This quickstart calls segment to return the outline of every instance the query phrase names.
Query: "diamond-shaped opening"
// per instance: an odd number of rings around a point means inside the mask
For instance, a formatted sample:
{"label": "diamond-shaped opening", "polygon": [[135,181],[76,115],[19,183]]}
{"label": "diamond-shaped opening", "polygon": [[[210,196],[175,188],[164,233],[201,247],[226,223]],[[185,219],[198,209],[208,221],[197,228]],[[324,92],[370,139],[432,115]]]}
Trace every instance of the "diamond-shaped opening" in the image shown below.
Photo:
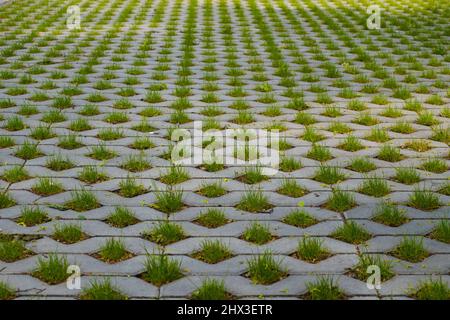
{"label": "diamond-shaped opening", "polygon": [[209,264],[215,264],[233,257],[233,253],[232,252],[227,245],[222,242],[218,240],[214,241],[210,240],[206,240],[201,243],[201,247],[197,252],[192,253],[191,257]]}
{"label": "diamond-shaped opening", "polygon": [[28,241],[34,241],[43,237],[41,236],[17,235],[0,233],[0,261],[11,263],[27,258],[34,255],[35,253],[25,247],[25,243]]}
{"label": "diamond-shaped opening", "polygon": [[201,212],[193,222],[204,227],[211,228],[217,228],[232,222],[232,220],[228,219],[223,211],[219,209],[215,208],[211,208]]}
{"label": "diamond-shaped opening", "polygon": [[211,183],[206,183],[202,185],[200,189],[195,192],[198,194],[204,196],[208,198],[215,198],[220,197],[228,193],[228,191],[223,187],[221,182],[215,182]]}
{"label": "diamond-shaped opening", "polygon": [[304,196],[310,192],[305,188],[298,184],[295,180],[285,179],[280,187],[277,191],[277,193],[290,197],[294,198],[298,198]]}

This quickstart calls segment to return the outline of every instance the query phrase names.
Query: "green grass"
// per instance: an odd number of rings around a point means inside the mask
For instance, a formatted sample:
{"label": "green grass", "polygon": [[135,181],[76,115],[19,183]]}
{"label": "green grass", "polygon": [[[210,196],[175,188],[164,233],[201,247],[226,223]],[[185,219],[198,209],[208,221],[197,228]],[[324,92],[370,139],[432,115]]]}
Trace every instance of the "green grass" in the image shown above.
{"label": "green grass", "polygon": [[421,282],[411,295],[414,298],[421,300],[450,300],[450,289],[447,283],[440,279],[435,280],[431,279],[426,281]]}
{"label": "green grass", "polygon": [[317,263],[331,256],[330,252],[323,246],[323,240],[317,238],[313,238],[305,236],[299,241],[297,248],[296,256],[301,259],[310,263]]}
{"label": "green grass", "polygon": [[348,210],[356,206],[356,203],[352,194],[338,189],[334,189],[329,197],[325,206],[327,209],[338,212],[343,212]]}
{"label": "green grass", "polygon": [[329,160],[333,158],[333,157],[329,149],[329,148],[322,146],[314,144],[308,152],[307,157],[321,162]]}
{"label": "green grass", "polygon": [[390,279],[396,275],[392,269],[393,265],[392,261],[387,260],[383,260],[381,256],[364,254],[359,257],[359,261],[357,265],[352,270],[354,274],[358,279],[366,282],[371,273],[367,273],[368,267],[375,266],[379,267],[380,271],[381,281],[386,281]]}
{"label": "green grass", "polygon": [[111,238],[106,240],[106,241],[100,248],[98,254],[100,258],[104,261],[108,263],[114,263],[125,260],[132,256],[127,250],[125,244],[121,238],[115,239],[116,238]]}
{"label": "green grass", "polygon": [[389,145],[383,145],[380,150],[377,156],[378,159],[383,160],[389,162],[397,162],[403,159],[404,157],[396,147]]}
{"label": "green grass", "polygon": [[218,240],[203,240],[200,245],[201,246],[200,250],[194,253],[193,256],[195,258],[210,264],[214,264],[230,258],[232,254],[229,248],[225,244]]}
{"label": "green grass", "polygon": [[64,189],[61,183],[52,178],[45,177],[43,178],[39,178],[37,182],[33,185],[31,189],[33,193],[44,196],[48,196],[60,193],[60,192],[64,191]]}
{"label": "green grass", "polygon": [[158,190],[155,191],[156,200],[151,206],[156,209],[163,212],[168,214],[176,212],[182,209],[184,205],[183,202],[183,191],[175,189],[169,188],[164,191]]}
{"label": "green grass", "polygon": [[22,146],[18,147],[14,155],[19,158],[25,160],[29,160],[37,158],[41,156],[42,156],[42,154],[37,144],[30,143],[29,141],[25,141],[22,145]]}
{"label": "green grass", "polygon": [[346,221],[343,225],[339,227],[332,233],[332,237],[345,242],[353,244],[359,244],[363,243],[371,238],[371,235],[362,227],[354,221]]}
{"label": "green grass", "polygon": [[121,168],[127,170],[131,172],[141,172],[150,169],[151,167],[150,163],[147,160],[144,154],[141,154],[137,155],[131,155],[127,157],[125,161],[121,164]]}
{"label": "green grass", "polygon": [[64,224],[57,224],[54,226],[54,230],[53,237],[54,239],[65,244],[72,244],[80,241],[86,238],[86,236],[83,232],[81,226],[82,225],[71,223],[66,223]]}
{"label": "green grass", "polygon": [[18,223],[22,224],[28,227],[34,226],[40,224],[50,221],[50,219],[48,216],[47,212],[45,211],[39,207],[26,207],[21,210],[21,215],[18,220]]}
{"label": "green grass", "polygon": [[10,300],[15,298],[16,296],[16,290],[15,290],[12,288],[6,283],[2,281],[0,281],[0,300]]}
{"label": "green grass", "polygon": [[258,166],[256,167],[245,168],[245,171],[243,175],[238,178],[238,180],[247,184],[254,184],[259,183],[268,179],[268,177],[264,175],[261,167]]}
{"label": "green grass", "polygon": [[147,190],[143,185],[137,182],[135,178],[129,176],[125,179],[120,181],[119,184],[119,194],[124,197],[129,198],[135,197],[139,195],[144,194]]}
{"label": "green grass", "polygon": [[206,197],[210,198],[214,198],[222,196],[226,194],[227,190],[223,187],[221,182],[219,181],[220,182],[216,182],[208,184],[204,184],[202,185],[200,190],[198,190],[198,193]]}
{"label": "green grass", "polygon": [[90,166],[85,166],[78,175],[79,180],[89,184],[93,184],[105,181],[109,179],[109,178],[106,173],[102,172],[98,170],[98,167],[89,165]]}
{"label": "green grass", "polygon": [[340,168],[337,167],[321,166],[316,170],[314,177],[314,180],[327,184],[335,184],[340,182],[346,179],[346,175],[342,172]]}
{"label": "green grass", "polygon": [[431,232],[431,237],[436,240],[446,243],[450,243],[450,221],[446,220],[441,220],[436,226],[432,233]]}
{"label": "green grass", "polygon": [[430,159],[422,163],[421,167],[425,170],[430,172],[438,174],[446,172],[448,169],[447,165],[444,160],[438,159]]}
{"label": "green grass", "polygon": [[1,177],[1,179],[10,183],[14,183],[26,180],[30,178],[30,177],[27,171],[24,167],[16,165],[4,171]]}
{"label": "green grass", "polygon": [[132,225],[138,222],[138,220],[130,209],[123,207],[116,207],[114,211],[106,219],[107,223],[117,228],[124,228],[130,225]]}
{"label": "green grass", "polygon": [[197,223],[205,227],[210,228],[216,228],[224,225],[230,222],[226,217],[225,213],[222,210],[214,208],[210,208],[200,214],[195,221]]}
{"label": "green grass", "polygon": [[105,144],[100,144],[92,147],[91,152],[87,155],[90,157],[96,160],[102,161],[111,159],[117,156],[117,153],[107,148]]}
{"label": "green grass", "polygon": [[178,166],[171,166],[166,173],[166,174],[160,177],[160,181],[165,184],[169,185],[173,185],[181,183],[191,178],[190,177],[190,176],[185,168]]}
{"label": "green grass", "polygon": [[144,232],[144,237],[149,240],[163,246],[179,241],[186,238],[185,232],[181,226],[177,224],[166,221],[162,221],[157,224],[153,229],[148,232]]}
{"label": "green grass", "polygon": [[388,226],[395,227],[401,226],[409,221],[409,219],[404,210],[403,210],[392,204],[386,203],[380,203],[375,210],[374,215],[372,219],[376,222],[381,223]]}
{"label": "green grass", "polygon": [[102,281],[92,281],[89,288],[83,289],[80,295],[80,300],[127,300],[127,296],[120,292],[118,288],[111,283],[110,278]]}
{"label": "green grass", "polygon": [[65,205],[66,207],[75,211],[82,212],[90,210],[97,208],[101,206],[98,201],[95,195],[91,192],[87,190],[82,189],[80,190],[76,190],[71,193],[71,198]]}
{"label": "green grass", "polygon": [[306,292],[305,298],[309,300],[339,300],[344,299],[344,295],[333,278],[328,276],[319,276],[316,281],[312,282],[308,282],[306,285],[307,289],[307,294]]}
{"label": "green grass", "polygon": [[237,209],[250,212],[263,212],[269,210],[273,207],[268,201],[267,197],[259,190],[249,190],[244,193],[236,207]]}
{"label": "green grass", "polygon": [[410,206],[421,210],[428,211],[434,210],[439,208],[441,205],[440,199],[439,198],[436,194],[431,191],[425,190],[417,189],[411,194],[410,194],[408,202],[408,206]]}
{"label": "green grass", "polygon": [[381,178],[373,177],[369,177],[364,180],[359,189],[359,193],[360,192],[367,195],[375,197],[382,197],[390,193],[392,191],[391,190],[386,180],[385,180]]}
{"label": "green grass", "polygon": [[343,141],[344,142],[337,147],[341,149],[350,152],[355,152],[365,148],[364,147],[361,143],[359,139],[353,136],[349,136]]}
{"label": "green grass", "polygon": [[274,239],[269,229],[268,225],[263,225],[257,222],[253,222],[252,224],[247,227],[242,235],[242,239],[246,240],[246,241],[260,245],[264,244]]}
{"label": "green grass", "polygon": [[26,248],[23,241],[15,239],[8,239],[2,240],[0,237],[0,260],[9,263],[17,261],[22,259],[26,257],[31,253]]}
{"label": "green grass", "polygon": [[425,248],[423,244],[423,238],[415,237],[404,237],[395,249],[390,253],[400,259],[405,260],[409,262],[416,263],[422,261],[430,255]]}
{"label": "green grass", "polygon": [[16,203],[16,202],[7,192],[0,190],[0,209],[3,209],[11,207],[15,205]]}
{"label": "green grass", "polygon": [[74,167],[74,165],[70,159],[66,156],[64,156],[60,154],[55,155],[48,158],[46,163],[46,167],[54,171],[61,171],[70,169]]}
{"label": "green grass", "polygon": [[49,284],[58,284],[64,281],[68,278],[69,274],[67,272],[68,266],[69,268],[69,263],[66,257],[54,254],[49,254],[47,259],[44,259],[41,257],[38,258],[37,265],[33,272],[33,276],[38,278],[43,281]]}
{"label": "green grass", "polygon": [[370,160],[367,158],[354,158],[351,163],[347,168],[354,171],[362,173],[366,173],[374,170],[377,168],[375,164]]}
{"label": "green grass", "polygon": [[291,197],[296,198],[301,197],[307,193],[307,190],[299,185],[296,180],[287,179],[283,179],[281,187],[277,190],[278,193]]}
{"label": "green grass", "polygon": [[231,294],[227,293],[224,282],[214,279],[205,279],[202,283],[192,294],[191,299],[196,300],[228,300],[232,299]]}
{"label": "green grass", "polygon": [[396,168],[396,175],[394,176],[394,180],[407,185],[411,185],[420,182],[421,178],[420,174],[418,173],[416,169],[412,168],[404,168],[400,167],[402,168]]}
{"label": "green grass", "polygon": [[281,262],[273,257],[273,256],[268,250],[262,254],[254,257],[247,261],[248,269],[248,276],[254,283],[259,284],[268,285],[278,281],[284,278],[288,274],[281,266]]}
{"label": "green grass", "polygon": [[281,157],[279,165],[279,169],[284,172],[292,172],[301,168],[302,166],[301,162],[293,157]]}
{"label": "green grass", "polygon": [[174,281],[182,277],[183,275],[181,271],[181,262],[176,260],[170,259],[166,254],[162,254],[158,255],[148,255],[144,264],[145,270],[141,277],[146,281],[151,283],[159,287],[163,285]]}
{"label": "green grass", "polygon": [[296,209],[295,209],[283,218],[283,222],[296,227],[305,228],[309,227],[319,222],[316,219],[304,210]]}

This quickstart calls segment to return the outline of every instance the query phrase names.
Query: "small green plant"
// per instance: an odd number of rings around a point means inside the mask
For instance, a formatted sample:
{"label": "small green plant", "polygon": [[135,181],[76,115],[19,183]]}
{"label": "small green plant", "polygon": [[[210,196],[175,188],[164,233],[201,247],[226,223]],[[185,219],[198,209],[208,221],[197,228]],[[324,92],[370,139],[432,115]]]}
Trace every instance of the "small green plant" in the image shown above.
{"label": "small green plant", "polygon": [[162,254],[158,255],[148,255],[144,264],[145,271],[142,275],[142,278],[146,281],[151,283],[159,287],[164,284],[169,283],[178,279],[182,277],[183,275],[181,271],[181,263],[182,262],[170,259],[166,254]]}
{"label": "small green plant", "polygon": [[219,197],[227,193],[226,189],[224,188],[223,187],[221,182],[219,181],[220,182],[216,182],[209,184],[203,184],[201,188],[198,192],[200,194],[206,197],[211,198]]}
{"label": "small green plant", "polygon": [[76,190],[71,193],[71,198],[65,205],[66,207],[75,211],[82,212],[90,210],[97,208],[101,206],[98,201],[95,195],[91,192],[87,190],[82,189],[80,190]]}
{"label": "small green plant", "polygon": [[420,237],[404,237],[395,249],[390,253],[400,259],[415,263],[422,261],[430,255],[424,247],[423,242],[423,237],[419,238]]}
{"label": "small green plant", "polygon": [[403,159],[404,157],[400,152],[398,149],[393,146],[389,145],[383,145],[379,152],[377,156],[378,159],[383,160],[389,162],[397,162]]}
{"label": "small green plant", "polygon": [[160,180],[161,182],[169,185],[173,185],[178,184],[185,181],[189,179],[190,177],[188,173],[185,168],[178,166],[171,166],[170,168],[165,175],[161,176]]}
{"label": "small green plant", "polygon": [[301,259],[311,263],[316,263],[321,261],[327,258],[331,255],[327,249],[323,247],[323,240],[317,238],[313,238],[305,236],[299,241],[297,249],[296,256]]}
{"label": "small green plant", "polygon": [[344,142],[339,145],[338,148],[350,152],[355,152],[365,148],[364,147],[361,143],[359,139],[353,136],[348,136],[344,141]]}
{"label": "small green plant", "polygon": [[53,238],[58,241],[67,244],[72,244],[80,241],[86,238],[86,237],[82,230],[80,225],[76,224],[72,224],[68,223],[70,224],[55,224],[54,229]]}
{"label": "small green plant", "polygon": [[46,163],[46,167],[54,171],[61,171],[73,168],[74,164],[72,163],[68,157],[65,157],[60,154],[58,154],[51,157],[49,157]]}
{"label": "small green plant", "polygon": [[100,172],[96,166],[85,166],[79,174],[78,179],[89,184],[92,184],[108,180],[108,176],[103,172]]}
{"label": "small green plant", "polygon": [[208,209],[200,214],[195,221],[196,222],[201,225],[210,228],[215,228],[219,227],[228,223],[229,221],[226,217],[225,213],[219,209],[211,208],[212,209]]}
{"label": "small green plant", "polygon": [[373,220],[379,223],[393,227],[397,227],[409,221],[408,217],[406,216],[405,211],[392,204],[386,203],[382,203],[376,208]]}
{"label": "small green plant", "polygon": [[432,191],[416,189],[411,195],[410,193],[408,204],[409,206],[414,207],[421,210],[430,211],[436,209],[438,209],[441,205],[441,203],[439,197],[434,193]]}
{"label": "small green plant", "polygon": [[27,171],[24,167],[16,165],[4,171],[1,177],[3,181],[4,180],[10,183],[14,183],[26,180],[30,178],[30,177]]}
{"label": "small green plant", "polygon": [[329,149],[326,147],[319,145],[313,144],[313,145],[307,154],[307,157],[321,162],[329,160],[333,158]]}
{"label": "small green plant", "polygon": [[171,188],[167,188],[165,191],[157,190],[155,191],[156,201],[151,206],[163,212],[168,213],[173,213],[178,211],[183,208],[183,191],[181,190]]}
{"label": "small green plant", "polygon": [[131,255],[127,250],[125,245],[122,239],[111,238],[106,240],[106,242],[102,245],[98,254],[100,258],[104,261],[108,263],[114,263],[128,259]]}
{"label": "small green plant", "polygon": [[242,239],[260,245],[264,244],[272,240],[274,238],[273,237],[267,225],[263,225],[257,222],[255,222],[251,224],[251,225],[247,227],[242,236]]}
{"label": "small green plant", "polygon": [[141,154],[137,155],[131,155],[121,164],[121,168],[122,168],[131,172],[141,172],[150,169],[151,167],[150,163],[147,160],[144,154]]}
{"label": "small green plant", "polygon": [[237,209],[246,211],[251,212],[263,212],[269,210],[273,207],[268,201],[267,197],[259,190],[249,190],[241,197],[240,201],[236,207]]}
{"label": "small green plant", "polygon": [[48,196],[56,194],[61,192],[64,191],[62,184],[52,178],[45,177],[43,178],[39,178],[37,182],[33,185],[31,189],[33,193],[44,196]]}
{"label": "small green plant", "polygon": [[23,241],[16,239],[9,239],[7,236],[4,240],[0,238],[0,260],[9,263],[17,261],[22,259],[26,257],[31,253],[26,248]]}
{"label": "small green plant", "polygon": [[6,283],[2,281],[0,281],[0,300],[10,300],[15,298],[16,296],[16,291],[13,289]]}
{"label": "small green plant", "polygon": [[297,198],[302,196],[306,194],[307,190],[300,186],[295,180],[289,179],[284,179],[281,186],[277,191],[279,193],[290,197]]}
{"label": "small green plant", "polygon": [[315,224],[319,222],[318,221],[304,210],[296,209],[291,212],[286,216],[283,218],[283,222],[293,226],[304,228],[306,228]]}
{"label": "small green plant", "polygon": [[187,237],[186,236],[181,226],[167,221],[162,221],[157,224],[153,229],[148,232],[144,232],[144,237],[160,245],[164,246],[181,240]]}
{"label": "small green plant", "polygon": [[119,289],[114,286],[109,279],[102,281],[95,281],[91,282],[89,288],[83,290],[80,296],[80,300],[125,300],[128,298],[118,290]]}
{"label": "small green plant", "polygon": [[367,195],[375,197],[382,197],[390,193],[392,191],[391,190],[386,180],[379,178],[375,177],[372,177],[365,179],[359,189],[359,193],[360,192]]}
{"label": "small green plant", "polygon": [[421,167],[425,170],[431,172],[435,173],[437,174],[446,172],[448,169],[447,165],[444,160],[438,159],[429,159],[423,163]]}
{"label": "small green plant", "polygon": [[422,300],[450,300],[450,289],[447,283],[446,283],[440,278],[436,280],[431,279],[426,281],[421,282],[412,294],[413,297]]}
{"label": "small green plant", "polygon": [[17,203],[16,202],[7,192],[0,190],[0,209],[8,208],[13,206]]}
{"label": "small green plant", "polygon": [[360,244],[370,239],[371,235],[362,227],[354,221],[346,221],[343,225],[339,227],[333,232],[332,236],[337,239],[346,242],[354,244]]}
{"label": "small green plant", "polygon": [[366,281],[371,274],[367,273],[368,267],[375,265],[375,266],[379,267],[380,271],[381,281],[386,281],[390,279],[395,276],[395,274],[392,269],[392,262],[387,260],[383,260],[380,256],[371,255],[367,254],[364,254],[360,256],[358,264],[352,270],[357,278],[362,281]]}
{"label": "small green plant", "polygon": [[117,154],[116,152],[111,150],[107,148],[105,144],[100,144],[92,147],[91,152],[87,155],[90,157],[97,160],[101,161],[108,160],[114,158]]}
{"label": "small green plant", "polygon": [[214,279],[206,279],[202,282],[201,286],[196,289],[192,294],[192,299],[197,300],[229,300],[232,298],[230,294],[227,293],[224,282]]}
{"label": "small green plant", "polygon": [[293,157],[282,157],[280,160],[279,166],[281,171],[286,172],[291,172],[300,169],[302,166],[301,162]]}
{"label": "small green plant", "polygon": [[338,286],[333,278],[329,276],[321,276],[314,282],[309,282],[306,284],[308,292],[305,296],[306,299],[311,300],[339,300],[344,299],[344,295],[341,290]]}
{"label": "small green plant", "polygon": [[123,207],[116,207],[114,211],[106,219],[107,223],[117,228],[123,228],[134,224],[138,222],[138,220],[130,209]]}
{"label": "small green plant", "polygon": [[338,167],[320,166],[316,171],[314,176],[314,180],[324,183],[329,184],[335,184],[340,182],[341,181],[345,180],[346,176],[345,175]]}
{"label": "small green plant", "polygon": [[40,157],[42,154],[38,147],[38,145],[25,141],[22,145],[22,146],[18,148],[14,155],[19,158],[25,160],[29,160]]}
{"label": "small green plant", "polygon": [[137,183],[135,178],[129,176],[125,179],[120,181],[119,185],[120,191],[119,189],[119,194],[124,197],[130,198],[135,197],[144,193],[147,191],[145,187],[141,184]]}
{"label": "small green plant", "polygon": [[366,173],[372,171],[376,169],[376,165],[371,161],[367,158],[365,158],[359,157],[361,158],[356,158],[352,160],[351,164],[348,167],[348,169],[358,172],[362,173]]}
{"label": "small green plant", "polygon": [[38,207],[24,207],[26,208],[22,209],[21,215],[19,219],[18,218],[18,222],[28,227],[29,227],[47,222],[50,220],[47,213],[45,211]]}
{"label": "small green plant", "polygon": [[250,184],[255,184],[263,181],[268,179],[268,177],[263,174],[263,171],[261,167],[257,166],[258,167],[247,167],[245,170],[244,175],[240,176],[238,180],[245,183]]}
{"label": "small green plant", "polygon": [[36,268],[33,272],[33,276],[34,276],[49,284],[56,284],[60,283],[64,281],[68,278],[69,274],[66,272],[69,266],[69,262],[65,256],[59,256],[55,254],[49,254],[47,260],[40,257],[38,259]]}
{"label": "small green plant", "polygon": [[253,258],[247,261],[248,267],[248,275],[254,283],[267,285],[278,281],[285,277],[287,273],[281,266],[281,262],[275,259],[269,251],[265,251],[264,253]]}
{"label": "small green plant", "polygon": [[446,220],[441,220],[436,226],[434,230],[431,234],[432,238],[445,243],[450,243],[450,221]]}
{"label": "small green plant", "polygon": [[78,136],[73,134],[68,134],[70,135],[60,137],[59,140],[58,146],[64,149],[71,150],[77,149],[83,146],[83,143],[80,141]]}
{"label": "small green plant", "polygon": [[410,185],[419,182],[421,179],[420,174],[413,168],[397,168],[396,170],[396,174],[394,178],[397,181],[404,184]]}
{"label": "small green plant", "polygon": [[219,240],[212,241],[214,240],[206,240],[201,243],[201,249],[193,254],[193,257],[207,263],[214,264],[227,259],[231,257],[232,254],[228,247]]}

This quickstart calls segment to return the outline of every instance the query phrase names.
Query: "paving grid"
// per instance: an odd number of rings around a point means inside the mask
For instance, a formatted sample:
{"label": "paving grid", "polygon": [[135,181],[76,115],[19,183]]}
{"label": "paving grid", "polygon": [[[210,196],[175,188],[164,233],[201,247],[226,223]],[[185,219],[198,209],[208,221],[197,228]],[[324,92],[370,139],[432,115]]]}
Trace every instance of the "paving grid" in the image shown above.
{"label": "paving grid", "polygon": [[[78,298],[80,290],[67,290],[65,282],[51,285],[33,276],[39,258],[55,252],[81,267],[83,288],[89,287],[91,280],[109,278],[130,299],[160,299],[189,298],[207,277],[223,280],[227,291],[236,298],[302,298],[307,292],[307,284],[330,274],[347,298],[362,299],[406,298],[423,281],[438,278],[449,284],[450,250],[447,238],[438,238],[432,230],[449,219],[449,88],[450,71],[448,1],[440,1],[437,8],[428,7],[428,1],[254,0],[122,0],[80,1],[28,0],[10,2],[0,7],[0,137],[0,187],[2,191],[0,229],[3,243],[12,241],[8,235],[17,235],[24,242],[29,254],[10,262],[0,260],[0,281],[17,290],[17,299]],[[213,173],[200,166],[187,166],[188,179],[174,186],[183,192],[183,209],[169,215],[157,209],[155,189],[171,191],[160,179],[170,169],[168,132],[176,126],[192,128],[194,120],[208,120],[212,127],[235,128],[243,118],[247,128],[281,128],[286,144],[284,157],[297,159],[302,168],[282,171],[266,180],[250,186],[240,179],[244,168],[229,166]],[[393,262],[394,277],[382,283],[381,289],[371,290],[350,271],[365,254],[375,254]],[[141,279],[147,254],[161,252],[181,263],[182,277],[158,287]],[[269,284],[257,284],[247,277],[247,260],[269,250],[280,261],[288,276]],[[181,226],[187,238],[162,247],[142,235],[166,219]],[[293,255],[304,235],[322,239],[331,256],[317,263],[309,263]],[[392,256],[391,252],[405,236],[419,236],[430,256],[413,263]],[[204,240],[217,239],[229,247],[232,257],[211,265],[195,258]],[[251,213],[235,208],[251,187],[260,190],[274,208],[266,212]],[[382,201],[393,202],[408,218],[395,228],[373,220],[377,208]],[[117,263],[103,262],[97,254],[108,238],[122,239],[131,255]],[[370,233],[368,240],[358,246],[333,237],[335,229],[353,221]],[[100,207],[78,213],[65,205],[81,187],[95,195]],[[54,240],[55,226],[73,223],[80,225],[86,237],[71,245]],[[243,240],[241,236],[254,221],[269,226],[272,241],[259,245]],[[337,188],[352,194],[356,205],[338,213],[326,205]],[[228,221],[222,226],[210,229],[196,222],[200,214],[219,206]],[[113,227],[107,219],[118,205],[130,209],[137,219],[124,228]],[[416,190],[429,191],[441,204],[430,210],[415,209],[410,200]],[[366,8],[375,2],[382,7],[382,30],[365,30]],[[371,177],[383,178],[389,189],[378,197],[365,194],[361,185]],[[65,25],[67,6],[80,5],[82,31],[68,31]],[[304,229],[289,224],[285,217],[295,210],[304,210],[317,221]],[[141,195],[128,198],[120,195],[121,183],[131,176],[146,188]],[[29,227],[20,220],[25,208],[41,208],[50,218]],[[63,187],[57,194],[44,196],[34,189],[42,177],[51,177]],[[320,182],[316,175],[321,166],[338,167],[344,176],[331,183]],[[287,178],[295,181],[307,191],[300,197],[289,197],[278,192]],[[197,192],[208,182],[220,182],[227,194],[210,199]],[[122,168],[131,155],[143,156],[151,166],[135,173]],[[69,157],[74,167],[58,171],[50,169],[48,160],[59,154]],[[93,166],[106,175],[102,182],[86,183],[79,174]],[[401,154],[399,161],[384,161],[379,154],[384,145],[393,145]],[[410,184],[399,180],[398,168],[412,168],[419,177]],[[31,159],[22,159],[17,151],[34,143],[41,153]],[[112,153],[108,159],[96,160],[91,155],[93,147],[103,145]],[[368,172],[359,172],[350,164],[360,157],[374,163]],[[107,128],[120,128],[123,135],[114,140],[100,139]],[[18,181],[8,181],[8,171],[23,168],[27,174]],[[137,150],[135,140],[147,136],[153,141],[149,148]],[[311,152],[313,145],[325,146],[325,156]],[[77,137],[73,145],[64,145],[63,137]],[[440,169],[425,165],[428,161],[439,159]],[[63,116],[60,120],[48,121],[53,111]],[[41,127],[50,128],[50,135],[38,136]],[[356,146],[347,137],[357,137]],[[99,108],[85,109],[85,105],[95,105]],[[124,122],[111,123],[116,117]],[[384,141],[380,132],[388,135]]]}

